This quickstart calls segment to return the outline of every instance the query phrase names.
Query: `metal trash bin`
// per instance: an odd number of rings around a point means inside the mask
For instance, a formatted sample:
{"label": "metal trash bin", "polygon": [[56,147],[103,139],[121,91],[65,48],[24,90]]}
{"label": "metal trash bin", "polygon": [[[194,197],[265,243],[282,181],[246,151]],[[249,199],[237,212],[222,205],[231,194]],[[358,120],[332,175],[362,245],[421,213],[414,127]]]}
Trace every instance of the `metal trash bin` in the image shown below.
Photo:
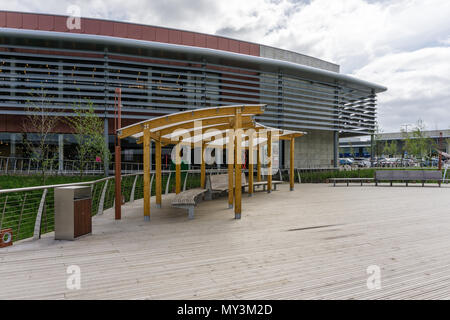
{"label": "metal trash bin", "polygon": [[55,226],[55,240],[74,240],[79,237],[88,234],[92,233],[92,219],[91,214],[92,206],[91,187],[87,186],[71,186],[67,187],[63,187],[55,188],[54,192]]}

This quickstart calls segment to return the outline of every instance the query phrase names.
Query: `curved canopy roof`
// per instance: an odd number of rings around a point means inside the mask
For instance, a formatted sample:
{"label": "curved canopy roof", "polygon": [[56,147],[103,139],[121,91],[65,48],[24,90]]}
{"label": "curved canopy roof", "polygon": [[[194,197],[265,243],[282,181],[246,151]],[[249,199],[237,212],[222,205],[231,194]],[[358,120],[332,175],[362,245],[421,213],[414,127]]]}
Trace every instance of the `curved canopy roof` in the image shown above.
{"label": "curved canopy roof", "polygon": [[[142,139],[144,134],[144,130],[149,130],[151,139],[160,141],[164,144],[177,144],[183,136],[182,143],[185,144],[207,143],[207,147],[222,147],[228,143],[228,133],[235,128],[236,115],[241,114],[241,124],[238,128],[248,131],[243,132],[243,138],[253,136],[254,141],[253,145],[263,143],[267,140],[266,133],[270,131],[277,139],[289,139],[302,136],[305,132],[278,129],[265,126],[254,121],[253,116],[264,113],[265,105],[257,104],[259,105],[239,105],[215,107],[198,109],[193,111],[184,111],[150,119],[119,129],[117,133],[120,139],[132,137],[138,140],[138,143],[142,143]],[[248,147],[248,140],[244,139],[242,147]]]}

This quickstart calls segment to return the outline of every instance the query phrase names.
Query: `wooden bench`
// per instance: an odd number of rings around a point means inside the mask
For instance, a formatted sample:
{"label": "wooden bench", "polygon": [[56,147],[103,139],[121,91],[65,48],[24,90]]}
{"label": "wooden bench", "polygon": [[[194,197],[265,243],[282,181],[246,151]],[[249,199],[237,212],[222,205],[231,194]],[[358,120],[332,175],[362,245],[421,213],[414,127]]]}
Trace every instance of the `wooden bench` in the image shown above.
{"label": "wooden bench", "polygon": [[334,183],[332,184],[336,187],[336,183],[343,182],[347,184],[348,187],[349,185],[349,183],[352,182],[359,182],[361,185],[362,187],[363,183],[364,182],[365,182],[369,183],[374,181],[374,178],[361,178],[357,177],[359,178],[330,178],[329,181]]}
{"label": "wooden bench", "polygon": [[[253,191],[255,191],[255,188],[261,186],[263,186],[263,190],[265,191],[268,184],[268,182],[266,181],[259,181],[261,182],[254,181],[253,184]],[[277,185],[283,183],[283,181],[273,180],[272,183],[274,190],[277,190]]]}
{"label": "wooden bench", "polygon": [[[191,189],[181,192],[173,197],[171,205],[174,207],[186,209],[188,210],[189,219],[194,219],[194,209],[201,200],[212,200],[213,194],[220,194],[228,190],[228,174],[219,174],[217,175],[207,175],[205,183],[205,189],[199,188]],[[244,180],[245,184],[245,174],[243,174]]]}
{"label": "wooden bench", "polygon": [[[194,219],[194,209],[201,200],[211,200],[214,194],[220,194],[224,192],[228,191],[228,174],[219,174],[217,175],[207,175],[205,183],[205,189],[199,188],[191,189],[181,192],[173,197],[171,204],[174,207],[186,209],[188,210],[188,215],[189,219]],[[242,171],[241,186],[244,192],[245,187],[248,187],[248,184],[246,180],[246,175]],[[267,181],[262,181],[260,182],[254,182],[254,188],[261,185],[265,187],[267,185]],[[276,185],[282,183],[282,181],[271,181],[276,191]]]}
{"label": "wooden bench", "polygon": [[204,198],[205,194],[209,193],[209,189],[195,188],[196,189],[191,189],[181,192],[173,197],[171,204],[174,207],[186,209],[188,210],[188,218],[193,220],[194,216],[194,209],[200,201]]}
{"label": "wooden bench", "polygon": [[220,194],[224,192],[228,191],[228,174],[219,174],[215,175],[208,175],[207,177],[206,184],[206,188],[210,190],[211,190],[210,196],[212,197],[215,194]]}
{"label": "wooden bench", "polygon": [[423,187],[426,180],[427,181],[437,181],[440,188],[442,181],[442,175],[441,171],[435,170],[376,170],[375,173],[375,185],[378,185],[378,182],[383,181],[389,181],[392,187],[394,181],[401,181],[406,182],[407,187],[409,181],[421,181]]}

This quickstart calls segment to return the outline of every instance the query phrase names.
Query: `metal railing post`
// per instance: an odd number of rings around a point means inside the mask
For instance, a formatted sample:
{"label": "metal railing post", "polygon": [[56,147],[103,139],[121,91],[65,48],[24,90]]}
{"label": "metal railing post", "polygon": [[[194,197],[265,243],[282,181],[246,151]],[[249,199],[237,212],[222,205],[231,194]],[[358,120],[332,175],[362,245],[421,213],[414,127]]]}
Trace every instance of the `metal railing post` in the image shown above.
{"label": "metal railing post", "polygon": [[8,199],[8,195],[6,195],[4,204],[2,214],[2,216],[0,220],[0,230],[2,229],[3,221],[5,214],[7,201]]}
{"label": "metal railing post", "polygon": [[171,171],[169,171],[169,175],[167,180],[165,192],[166,196],[169,192],[169,187],[171,175]]}
{"label": "metal railing post", "polygon": [[37,214],[35,223],[34,230],[33,240],[37,240],[41,238],[40,237],[41,233],[40,234],[41,227],[41,223],[42,213],[44,209],[45,201],[48,190],[49,189],[44,189],[41,199]]}
{"label": "metal railing post", "polygon": [[27,196],[27,194],[25,194],[24,199],[22,203],[21,211],[20,214],[18,224],[18,228],[17,232],[16,239],[18,239],[20,233],[20,229],[22,220],[24,207]]}
{"label": "metal railing post", "polygon": [[99,205],[97,214],[99,215],[103,214],[103,210],[105,198],[107,188],[109,180],[106,180],[102,192],[101,197],[99,201]]}
{"label": "metal railing post", "polygon": [[136,173],[136,175],[132,186],[131,195],[130,193],[130,198],[129,202],[134,202],[135,196],[135,189],[138,176]]}
{"label": "metal railing post", "polygon": [[186,187],[188,175],[189,175],[189,171],[186,171],[186,174],[183,185],[183,191],[186,191]]}
{"label": "metal railing post", "polygon": [[150,186],[149,191],[150,189],[149,193],[150,191],[150,195],[151,197],[152,190],[152,186],[155,174],[152,174],[151,177],[150,182]]}

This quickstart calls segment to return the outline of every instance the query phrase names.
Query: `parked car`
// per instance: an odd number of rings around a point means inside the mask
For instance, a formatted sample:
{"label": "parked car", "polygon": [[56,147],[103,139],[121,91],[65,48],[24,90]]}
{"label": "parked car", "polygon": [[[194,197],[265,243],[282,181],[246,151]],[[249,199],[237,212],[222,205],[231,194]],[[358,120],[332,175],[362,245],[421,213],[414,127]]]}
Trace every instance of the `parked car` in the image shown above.
{"label": "parked car", "polygon": [[357,165],[359,167],[370,167],[371,164],[369,159],[365,158],[355,158],[353,164],[353,165]]}
{"label": "parked car", "polygon": [[340,158],[339,160],[339,164],[342,165],[352,165],[354,161],[350,158]]}

